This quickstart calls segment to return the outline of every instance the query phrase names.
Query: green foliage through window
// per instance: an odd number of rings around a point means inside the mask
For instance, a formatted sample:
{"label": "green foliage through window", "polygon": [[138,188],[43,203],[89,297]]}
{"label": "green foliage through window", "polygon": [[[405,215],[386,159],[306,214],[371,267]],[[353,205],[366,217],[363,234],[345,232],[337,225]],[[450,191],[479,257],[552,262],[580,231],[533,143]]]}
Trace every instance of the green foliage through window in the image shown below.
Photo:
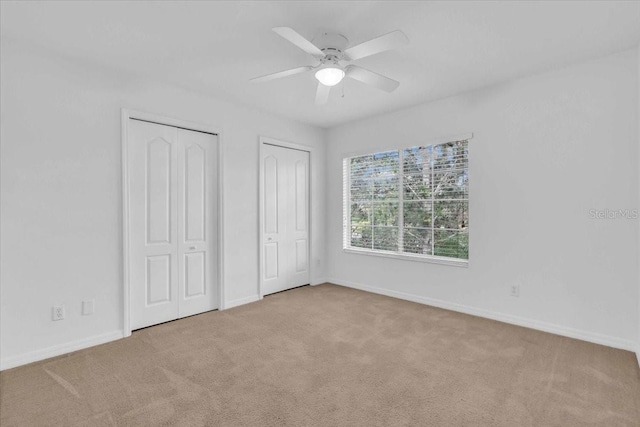
{"label": "green foliage through window", "polygon": [[464,140],[434,145],[382,152],[345,159],[345,208],[346,217],[345,247],[460,259],[468,259],[469,238],[468,163],[468,141]]}

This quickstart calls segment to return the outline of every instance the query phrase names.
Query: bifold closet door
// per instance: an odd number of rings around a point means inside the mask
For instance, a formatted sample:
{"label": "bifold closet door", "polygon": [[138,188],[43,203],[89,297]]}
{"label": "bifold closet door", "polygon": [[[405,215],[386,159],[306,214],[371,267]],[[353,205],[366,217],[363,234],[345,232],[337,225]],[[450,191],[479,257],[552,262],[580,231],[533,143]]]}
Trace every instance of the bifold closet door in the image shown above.
{"label": "bifold closet door", "polygon": [[263,291],[265,295],[310,283],[309,260],[309,152],[265,144],[263,150],[263,245],[262,273],[263,277]]}
{"label": "bifold closet door", "polygon": [[128,151],[130,235],[130,309],[132,330],[217,308],[217,187],[217,136],[131,119],[128,130]]}

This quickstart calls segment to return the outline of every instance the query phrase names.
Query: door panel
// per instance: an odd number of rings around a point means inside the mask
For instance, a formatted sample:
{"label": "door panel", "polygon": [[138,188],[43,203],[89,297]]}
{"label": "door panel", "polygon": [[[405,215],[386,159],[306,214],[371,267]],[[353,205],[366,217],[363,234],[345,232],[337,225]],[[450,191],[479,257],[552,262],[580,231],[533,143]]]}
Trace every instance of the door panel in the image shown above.
{"label": "door panel", "polygon": [[217,192],[218,186],[216,170],[218,147],[217,136],[205,133],[182,129],[178,129],[178,168],[179,176],[183,177],[178,196],[178,212],[179,220],[182,225],[178,232],[178,253],[183,262],[179,264],[179,318],[218,308],[217,293],[217,226]]}
{"label": "door panel", "polygon": [[262,264],[263,284],[268,293],[276,292],[287,288],[286,268],[283,264],[286,260],[286,254],[281,254],[282,248],[286,246],[286,217],[287,211],[286,200],[286,186],[287,178],[285,169],[287,160],[277,146],[265,146],[263,154],[263,171],[264,175],[263,196],[263,226],[264,230],[263,241],[263,257]]}
{"label": "door panel", "polygon": [[148,143],[146,152],[147,156],[146,166],[147,176],[146,188],[147,196],[147,243],[171,243],[171,210],[170,212],[172,194],[171,193],[171,181],[172,176],[171,169],[172,165],[171,158],[171,143],[163,138],[156,138]]}
{"label": "door panel", "polygon": [[307,263],[308,259],[307,252],[307,247],[308,243],[306,239],[296,240],[296,249],[295,253],[296,257],[296,273],[304,272],[307,271]]}
{"label": "door panel", "polygon": [[273,156],[269,155],[264,160],[264,204],[264,233],[273,234],[278,232],[278,178],[277,159]]}
{"label": "door panel", "polygon": [[206,294],[206,276],[205,272],[206,268],[205,252],[199,252],[197,253],[189,253],[185,255],[185,275],[184,279],[185,285],[185,298],[200,296]]}
{"label": "door panel", "polygon": [[309,152],[265,144],[263,148],[263,256],[262,263],[263,291],[265,295],[303,285],[309,283],[308,250]]}
{"label": "door panel", "polygon": [[206,180],[206,154],[203,148],[196,144],[191,144],[185,150],[185,168],[184,172],[185,178],[185,234],[187,242],[194,241],[201,241],[205,240],[206,194],[205,184]]}
{"label": "door panel", "polygon": [[295,200],[296,231],[306,231],[307,215],[307,187],[308,189],[307,180],[307,164],[305,160],[297,160],[295,166],[295,190],[294,194]]}
{"label": "door panel", "polygon": [[131,328],[136,329],[217,308],[217,269],[217,206],[218,200],[217,163],[218,143],[217,136],[138,120],[129,120],[128,155],[130,223],[130,272]]}
{"label": "door panel", "polygon": [[271,242],[264,245],[264,254],[265,258],[264,262],[265,274],[265,279],[276,279],[278,276],[278,243]]}
{"label": "door panel", "polygon": [[157,256],[150,256],[146,257],[147,266],[146,277],[146,302],[147,306],[159,303],[167,302],[171,300],[171,255],[159,255]]}
{"label": "door panel", "polygon": [[309,203],[309,153],[304,151],[294,150],[289,150],[291,169],[290,174],[295,180],[295,184],[291,186],[290,190],[291,200],[290,208],[295,214],[295,223],[290,224],[289,241],[291,242],[290,257],[293,264],[290,268],[290,282],[292,287],[299,286],[310,283],[309,258],[309,229],[308,231],[309,217],[308,209]]}
{"label": "door panel", "polygon": [[135,329],[166,321],[176,317],[178,313],[178,304],[177,291],[178,287],[177,218],[177,207],[176,202],[178,190],[176,157],[177,153],[177,132],[175,128],[130,119],[128,152],[129,164],[130,248],[130,264],[131,328]]}

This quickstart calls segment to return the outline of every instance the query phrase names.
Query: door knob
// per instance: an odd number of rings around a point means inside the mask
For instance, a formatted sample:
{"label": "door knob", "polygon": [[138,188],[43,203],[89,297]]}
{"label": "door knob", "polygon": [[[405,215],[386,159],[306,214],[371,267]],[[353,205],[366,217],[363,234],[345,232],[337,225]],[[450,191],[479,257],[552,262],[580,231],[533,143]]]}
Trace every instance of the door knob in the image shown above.
{"label": "door knob", "polygon": [[197,249],[196,248],[195,246],[192,246],[188,249],[193,250]]}

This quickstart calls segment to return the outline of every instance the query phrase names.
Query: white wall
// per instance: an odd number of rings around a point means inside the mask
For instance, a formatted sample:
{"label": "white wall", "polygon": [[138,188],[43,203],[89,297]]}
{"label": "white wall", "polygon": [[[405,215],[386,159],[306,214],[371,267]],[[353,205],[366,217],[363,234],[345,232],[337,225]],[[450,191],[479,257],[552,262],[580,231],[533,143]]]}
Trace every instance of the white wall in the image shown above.
{"label": "white wall", "polygon": [[[257,296],[258,272],[258,139],[260,135],[317,147],[312,162],[312,217],[318,219],[312,224],[314,281],[322,280],[324,249],[324,131],[191,92],[80,63],[3,40],[1,62],[1,197],[1,318],[0,341],[2,367],[7,367],[65,352],[76,348],[122,336],[123,321],[122,260],[121,107],[212,125],[221,129],[224,148],[224,198],[225,248],[224,278],[227,304],[249,301]],[[80,315],[81,299],[96,298],[95,314],[90,317]],[[51,322],[51,306],[62,303],[67,307],[66,320]]]}
{"label": "white wall", "polygon": [[[637,49],[637,57],[638,61],[637,66],[637,85],[638,93],[637,91],[638,109],[637,124],[638,128],[637,132],[638,144],[638,163],[637,168],[640,172],[640,43]],[[640,255],[637,260],[638,264],[638,304],[637,308],[638,312],[637,326],[638,330],[637,340],[636,354],[639,365],[640,365]],[[639,172],[638,181],[638,203],[635,208],[640,209],[640,174]],[[640,228],[639,226],[638,235],[638,244],[640,248]]]}
{"label": "white wall", "polygon": [[[639,106],[637,102],[638,66],[636,49],[575,66],[525,78],[435,102],[345,125],[328,131],[327,173],[328,185],[327,263],[330,281],[495,318],[633,350],[638,336],[638,220],[591,220],[589,209],[632,209],[638,207],[638,145],[636,137]],[[368,256],[341,252],[342,209],[341,160],[344,153],[422,144],[431,138],[474,132],[470,145],[470,267],[465,268]],[[509,297],[509,285],[520,285],[520,298]]]}

